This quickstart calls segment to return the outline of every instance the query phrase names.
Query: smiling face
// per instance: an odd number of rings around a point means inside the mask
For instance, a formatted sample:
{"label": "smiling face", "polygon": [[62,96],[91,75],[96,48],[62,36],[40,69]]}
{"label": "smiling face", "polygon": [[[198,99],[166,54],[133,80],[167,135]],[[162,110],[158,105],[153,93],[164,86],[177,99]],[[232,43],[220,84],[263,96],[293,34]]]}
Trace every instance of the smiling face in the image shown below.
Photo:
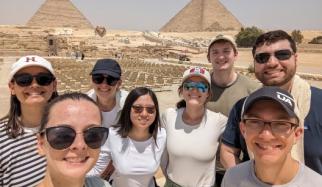
{"label": "smiling face", "polygon": [[[9,88],[11,92],[11,94],[16,96],[18,99],[22,107],[26,106],[45,105],[51,97],[54,91],[56,91],[56,87],[57,83],[56,80],[47,86],[42,86],[38,85],[35,78],[30,86],[25,86],[25,87],[17,85],[18,84],[14,81],[9,83]],[[15,74],[20,74],[27,73],[32,75],[36,75],[40,73],[49,73],[49,71],[42,67],[34,66],[30,66],[32,67],[27,67],[22,69]]]}
{"label": "smiling face", "polygon": [[230,42],[226,41],[220,41],[222,42],[217,42],[212,45],[209,50],[208,60],[212,65],[214,71],[218,71],[223,70],[232,69],[235,61],[236,60],[238,55],[237,50],[235,53],[233,46]]}
{"label": "smiling face", "polygon": [[88,147],[84,140],[82,132],[90,127],[101,126],[101,118],[99,109],[91,102],[84,100],[74,100],[68,99],[57,103],[51,108],[46,128],[58,126],[64,124],[74,129],[77,134],[71,146],[62,150],[57,150],[51,147],[46,138],[46,136],[38,136],[38,145],[39,153],[46,156],[47,162],[47,173],[49,172],[52,177],[68,179],[84,179],[86,174],[95,164],[99,155],[100,149],[92,149]]}
{"label": "smiling face", "polygon": [[[255,162],[266,165],[276,164],[280,164],[291,158],[291,154],[290,154],[292,147],[300,137],[303,132],[303,129],[299,128],[292,129],[289,134],[281,135],[276,135],[272,133],[270,126],[266,124],[263,130],[257,133],[246,127],[248,126],[241,121],[240,128],[242,133],[246,141],[247,146],[254,154]],[[278,120],[290,121],[288,122],[296,123],[296,118],[290,118],[285,110],[280,105],[273,101],[269,100],[262,100],[254,103],[251,107],[246,113],[243,117],[246,118],[253,118],[267,121]]]}
{"label": "smiling face", "polygon": [[[272,54],[270,58],[267,63],[260,64],[255,61],[254,60],[255,75],[257,79],[261,81],[265,86],[276,86],[283,87],[289,89],[293,78],[296,72],[297,62],[297,53],[291,56],[288,60],[279,60]],[[288,40],[281,40],[276,42],[269,45],[264,44],[256,49],[255,54],[262,53],[268,53],[273,54],[275,51],[289,49],[287,50],[293,51]]]}
{"label": "smiling face", "polygon": [[208,85],[208,89],[204,92],[201,91],[195,88],[188,90],[184,88],[182,88],[181,94],[186,103],[187,107],[188,105],[193,106],[204,106],[207,101],[207,99],[210,94],[209,92],[210,92],[209,86],[206,80],[201,77],[197,76],[193,76],[184,81],[187,82],[201,82],[207,85]]}
{"label": "smiling face", "polygon": [[117,91],[118,91],[122,83],[122,80],[118,80],[116,85],[112,86],[107,84],[105,79],[101,84],[97,84],[92,81],[92,86],[94,89],[96,94],[99,101],[106,101],[115,99]]}
{"label": "smiling face", "polygon": [[[155,105],[150,95],[146,94],[141,96],[133,103],[130,114],[130,118],[132,122],[132,128],[135,128],[143,130],[148,130],[150,125],[153,123],[156,117],[156,110]],[[141,108],[141,110],[139,110],[137,109]],[[142,108],[142,107],[144,107],[143,111]]]}

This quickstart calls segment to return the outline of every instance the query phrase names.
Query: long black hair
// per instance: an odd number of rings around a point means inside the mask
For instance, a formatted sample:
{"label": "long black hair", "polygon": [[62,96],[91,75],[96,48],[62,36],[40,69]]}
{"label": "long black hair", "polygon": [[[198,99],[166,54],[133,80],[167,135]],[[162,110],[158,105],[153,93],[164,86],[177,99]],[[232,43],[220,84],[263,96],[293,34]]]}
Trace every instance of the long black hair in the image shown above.
{"label": "long black hair", "polygon": [[126,99],[119,119],[117,124],[113,126],[118,128],[117,132],[122,138],[126,138],[132,128],[133,124],[130,117],[131,109],[133,104],[140,96],[149,95],[152,99],[154,103],[156,111],[156,115],[155,119],[151,125],[149,127],[149,132],[152,136],[156,143],[157,133],[159,128],[161,128],[160,125],[160,117],[159,106],[157,98],[154,92],[148,88],[144,87],[137,87],[130,92]]}

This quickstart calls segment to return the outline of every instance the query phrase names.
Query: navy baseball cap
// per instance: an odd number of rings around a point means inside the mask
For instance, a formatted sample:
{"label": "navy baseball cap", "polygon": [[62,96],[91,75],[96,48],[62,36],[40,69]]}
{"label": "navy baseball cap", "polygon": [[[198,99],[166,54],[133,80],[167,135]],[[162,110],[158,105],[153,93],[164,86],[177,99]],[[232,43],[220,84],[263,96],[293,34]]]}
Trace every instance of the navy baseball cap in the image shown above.
{"label": "navy baseball cap", "polygon": [[258,101],[263,100],[271,100],[276,101],[279,105],[283,107],[283,109],[287,112],[290,117],[295,117],[299,119],[298,115],[295,111],[295,103],[294,99],[290,93],[278,87],[274,86],[265,86],[257,90],[248,96],[244,102],[242,110],[242,115],[243,117],[244,113],[248,111],[252,105]]}
{"label": "navy baseball cap", "polygon": [[111,76],[115,78],[120,79],[121,75],[121,68],[117,61],[113,59],[99,59],[94,66],[90,75],[97,74],[105,74]]}

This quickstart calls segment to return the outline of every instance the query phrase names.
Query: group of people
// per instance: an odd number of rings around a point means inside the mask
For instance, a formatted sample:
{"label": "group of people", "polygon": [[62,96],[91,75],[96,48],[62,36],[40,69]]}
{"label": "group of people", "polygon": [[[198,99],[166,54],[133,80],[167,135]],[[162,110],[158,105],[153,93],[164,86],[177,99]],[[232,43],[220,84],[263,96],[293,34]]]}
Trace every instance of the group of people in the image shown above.
{"label": "group of people", "polygon": [[285,31],[277,30],[262,34],[257,38],[252,51],[256,81],[237,73],[233,67],[238,55],[237,46],[232,36],[218,35],[208,46],[207,60],[212,64],[211,74],[204,67],[191,67],[184,72],[178,90],[181,100],[173,107],[160,112],[158,99],[151,89],[144,87],[133,88],[129,93],[121,89],[122,73],[119,63],[112,59],[101,59],[96,62],[90,74],[93,89],[86,93],[69,93],[58,96],[54,69],[48,61],[41,57],[32,55],[23,57],[12,65],[8,81],[11,96],[9,113],[1,119],[0,130],[0,186],[28,186],[51,187],[60,186],[83,187],[104,187],[108,186],[125,187],[158,187],[154,176],[160,165],[166,180],[165,187],[215,186],[232,187],[272,186],[279,185],[287,187],[296,186],[322,186],[322,148],[318,147],[322,131],[321,122],[322,90],[311,86],[307,82],[296,75],[298,56],[294,40]]}

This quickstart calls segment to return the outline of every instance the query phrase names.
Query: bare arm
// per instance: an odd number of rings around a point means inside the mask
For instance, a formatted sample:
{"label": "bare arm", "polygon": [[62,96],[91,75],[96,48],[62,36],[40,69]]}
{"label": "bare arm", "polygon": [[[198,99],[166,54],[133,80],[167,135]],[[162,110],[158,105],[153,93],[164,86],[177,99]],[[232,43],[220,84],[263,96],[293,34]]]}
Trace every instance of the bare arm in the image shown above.
{"label": "bare arm", "polygon": [[232,147],[224,144],[225,143],[221,143],[220,150],[220,160],[221,164],[226,168],[224,169],[228,169],[236,165],[242,161],[239,158],[239,157],[241,150],[237,148]]}

